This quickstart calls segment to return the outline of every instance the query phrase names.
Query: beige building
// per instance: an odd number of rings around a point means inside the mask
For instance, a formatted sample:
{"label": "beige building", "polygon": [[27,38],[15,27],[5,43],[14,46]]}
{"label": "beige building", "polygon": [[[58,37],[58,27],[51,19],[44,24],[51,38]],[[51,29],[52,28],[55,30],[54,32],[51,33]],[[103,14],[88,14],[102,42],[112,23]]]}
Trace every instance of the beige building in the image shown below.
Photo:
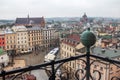
{"label": "beige building", "polygon": [[[64,59],[65,58],[74,56],[84,54],[86,51],[85,47],[84,47],[80,41],[80,36],[77,34],[72,34],[68,36],[68,37],[61,41],[60,47],[60,51],[61,59]],[[98,80],[99,76],[99,73],[97,72],[93,72],[96,70],[100,72],[101,74],[101,80],[110,80],[111,78],[111,77],[115,76],[119,77],[120,72],[120,68],[115,65],[113,65],[109,63],[97,59],[97,61],[94,62],[91,66],[90,71],[91,69],[91,74],[95,80]],[[83,73],[79,72],[79,78],[81,79],[82,76],[83,78],[86,72],[85,70],[86,64],[85,65],[84,61],[80,60],[81,58],[79,59],[72,61],[64,63],[62,67],[68,72],[72,74],[70,76],[73,78],[74,78],[75,72],[79,69],[81,69],[85,72]],[[113,50],[105,49],[105,50],[99,47],[95,47],[94,49],[94,46],[91,50],[91,54],[95,54],[101,56],[105,56],[109,58],[116,59],[118,60],[120,55],[119,53],[120,50],[115,51]],[[95,60],[96,60],[96,58],[91,58],[91,62]],[[86,60],[86,58],[82,58],[84,60]],[[73,80],[75,79],[71,79]]]}
{"label": "beige building", "polygon": [[28,35],[27,28],[24,26],[13,26],[12,28],[13,30],[16,34],[16,42],[17,40],[16,45],[16,50],[17,54],[20,53],[25,53],[29,51],[28,37]]}
{"label": "beige building", "polygon": [[42,29],[43,31],[43,44],[44,46],[47,50],[50,49],[51,46],[51,48],[57,46],[55,45],[59,43],[59,41],[56,41],[60,38],[59,37],[58,31],[57,33],[55,29],[50,29],[52,28],[48,29],[50,28],[46,28]]}
{"label": "beige building", "polygon": [[43,40],[42,29],[39,27],[31,27],[33,28],[29,28],[27,29],[28,33],[28,43],[31,50],[35,50],[36,49],[40,50],[42,48],[43,44]]}
{"label": "beige building", "polygon": [[[68,37],[61,41],[60,48],[60,54],[62,59],[77,55],[78,51],[81,51],[79,52],[84,53],[85,52],[85,48],[80,41],[80,35],[78,34],[72,34],[68,36]],[[68,62],[63,65],[63,66],[66,70],[72,74],[74,74],[75,70],[76,72],[76,65],[77,67],[76,62],[74,59],[74,61]]]}
{"label": "beige building", "polygon": [[6,29],[5,32],[5,50],[9,52],[9,51],[16,50],[16,33],[14,32],[10,29]]}

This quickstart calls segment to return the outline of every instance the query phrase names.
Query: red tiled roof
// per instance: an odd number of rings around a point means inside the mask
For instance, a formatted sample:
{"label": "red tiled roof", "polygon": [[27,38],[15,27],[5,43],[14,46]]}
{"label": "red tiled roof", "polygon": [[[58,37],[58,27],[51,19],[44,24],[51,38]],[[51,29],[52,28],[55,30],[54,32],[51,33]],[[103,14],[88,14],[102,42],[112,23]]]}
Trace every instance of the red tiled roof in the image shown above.
{"label": "red tiled roof", "polygon": [[72,34],[67,37],[69,38],[76,41],[80,42],[80,35],[78,34]]}
{"label": "red tiled roof", "polygon": [[65,38],[62,42],[71,46],[74,46],[75,48],[76,44],[77,46],[80,41],[80,35],[78,34],[73,34],[69,35],[66,39]]}

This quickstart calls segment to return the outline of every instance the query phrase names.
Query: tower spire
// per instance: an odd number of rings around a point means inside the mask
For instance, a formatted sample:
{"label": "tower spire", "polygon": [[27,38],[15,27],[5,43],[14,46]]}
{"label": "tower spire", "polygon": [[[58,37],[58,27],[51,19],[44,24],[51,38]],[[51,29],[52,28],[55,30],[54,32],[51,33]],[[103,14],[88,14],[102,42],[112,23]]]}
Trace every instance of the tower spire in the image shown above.
{"label": "tower spire", "polygon": [[29,13],[27,16],[27,24],[29,24]]}
{"label": "tower spire", "polygon": [[29,18],[29,13],[27,16],[28,20]]}

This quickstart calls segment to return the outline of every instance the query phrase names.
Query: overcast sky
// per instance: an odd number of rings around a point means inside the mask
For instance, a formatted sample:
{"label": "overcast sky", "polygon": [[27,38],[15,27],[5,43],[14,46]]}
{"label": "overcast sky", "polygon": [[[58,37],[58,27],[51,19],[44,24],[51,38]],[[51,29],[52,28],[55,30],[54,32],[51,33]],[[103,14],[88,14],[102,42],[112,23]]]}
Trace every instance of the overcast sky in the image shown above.
{"label": "overcast sky", "polygon": [[84,13],[85,11],[89,18],[90,17],[115,17],[120,18],[120,0],[0,0],[0,19],[15,19],[17,17],[26,17],[29,13],[30,17],[42,17],[40,16],[49,17],[81,17]]}

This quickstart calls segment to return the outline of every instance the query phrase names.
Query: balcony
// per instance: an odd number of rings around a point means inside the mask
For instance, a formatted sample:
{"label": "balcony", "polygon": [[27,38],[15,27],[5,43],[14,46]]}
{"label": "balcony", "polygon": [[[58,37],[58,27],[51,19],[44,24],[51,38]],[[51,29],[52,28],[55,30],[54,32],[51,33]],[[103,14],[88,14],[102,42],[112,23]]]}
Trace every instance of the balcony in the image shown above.
{"label": "balcony", "polygon": [[[63,59],[55,60],[48,62],[43,63],[38,65],[34,65],[22,68],[15,69],[10,71],[1,70],[0,76],[2,80],[36,80],[36,79],[37,78],[31,79],[24,79],[23,76],[28,73],[29,75],[31,71],[36,70],[44,70],[46,73],[48,77],[48,80],[120,80],[120,61],[118,60],[114,60],[110,58],[106,57],[99,56],[94,54],[90,54],[90,47],[95,44],[94,35],[91,36],[91,34],[89,35],[92,38],[85,40],[87,39],[85,38],[89,36],[87,32],[87,36],[86,35],[86,32],[82,38],[82,42],[86,47],[86,54],[82,54]],[[80,63],[80,65],[77,65],[73,63],[76,62]],[[69,65],[70,65],[70,67],[66,66]],[[37,80],[41,80],[42,79],[37,79]],[[99,66],[102,65],[104,66]],[[39,76],[41,76],[40,74]]]}
{"label": "balcony", "polygon": [[[120,69],[120,61],[114,60],[104,57],[102,57],[95,55],[90,54],[89,56],[87,54],[81,55],[80,55],[68,58],[58,60],[45,63],[39,65],[29,66],[28,67],[15,69],[16,70],[6,71],[2,70],[0,74],[1,79],[4,80],[19,80],[18,77],[23,77],[20,75],[26,74],[24,73],[29,72],[33,70],[37,70],[39,69],[46,70],[44,71],[48,74],[49,80],[103,80],[102,74],[104,74],[100,72],[104,69],[102,68],[99,70],[91,70],[91,68],[94,68],[90,66],[92,65],[96,62],[100,63],[101,65],[105,63],[107,64],[107,65],[106,66],[108,67],[104,68],[109,71],[110,71],[108,75],[107,73],[107,76],[103,78],[106,78],[106,80],[120,80],[120,76],[119,75],[117,76],[118,75],[112,76],[110,76],[111,72],[111,68],[109,68],[109,65],[111,64],[112,65],[118,66],[117,67],[118,70],[119,68],[118,72]],[[65,70],[58,75],[57,72],[59,70],[64,69],[60,66],[62,66],[66,63],[68,62],[75,61],[75,60],[79,60],[84,61],[82,62],[86,65],[85,66],[84,68],[79,68],[75,71],[74,72],[74,73],[70,73],[69,70],[67,70],[69,71]],[[90,58],[90,64],[85,60],[87,57],[87,56],[91,58],[93,58],[91,59]],[[21,78],[20,80],[25,80]],[[97,77],[94,75],[97,74]],[[93,67],[95,68],[98,66]],[[96,60],[91,60],[93,59],[94,59]],[[110,79],[107,79],[108,77]],[[110,64],[108,64],[107,63],[109,63]],[[49,66],[49,70],[48,68]],[[90,70],[90,74],[89,72]],[[72,74],[72,76],[70,75]],[[9,74],[9,78],[8,76]],[[40,74],[39,76],[41,76]]]}

